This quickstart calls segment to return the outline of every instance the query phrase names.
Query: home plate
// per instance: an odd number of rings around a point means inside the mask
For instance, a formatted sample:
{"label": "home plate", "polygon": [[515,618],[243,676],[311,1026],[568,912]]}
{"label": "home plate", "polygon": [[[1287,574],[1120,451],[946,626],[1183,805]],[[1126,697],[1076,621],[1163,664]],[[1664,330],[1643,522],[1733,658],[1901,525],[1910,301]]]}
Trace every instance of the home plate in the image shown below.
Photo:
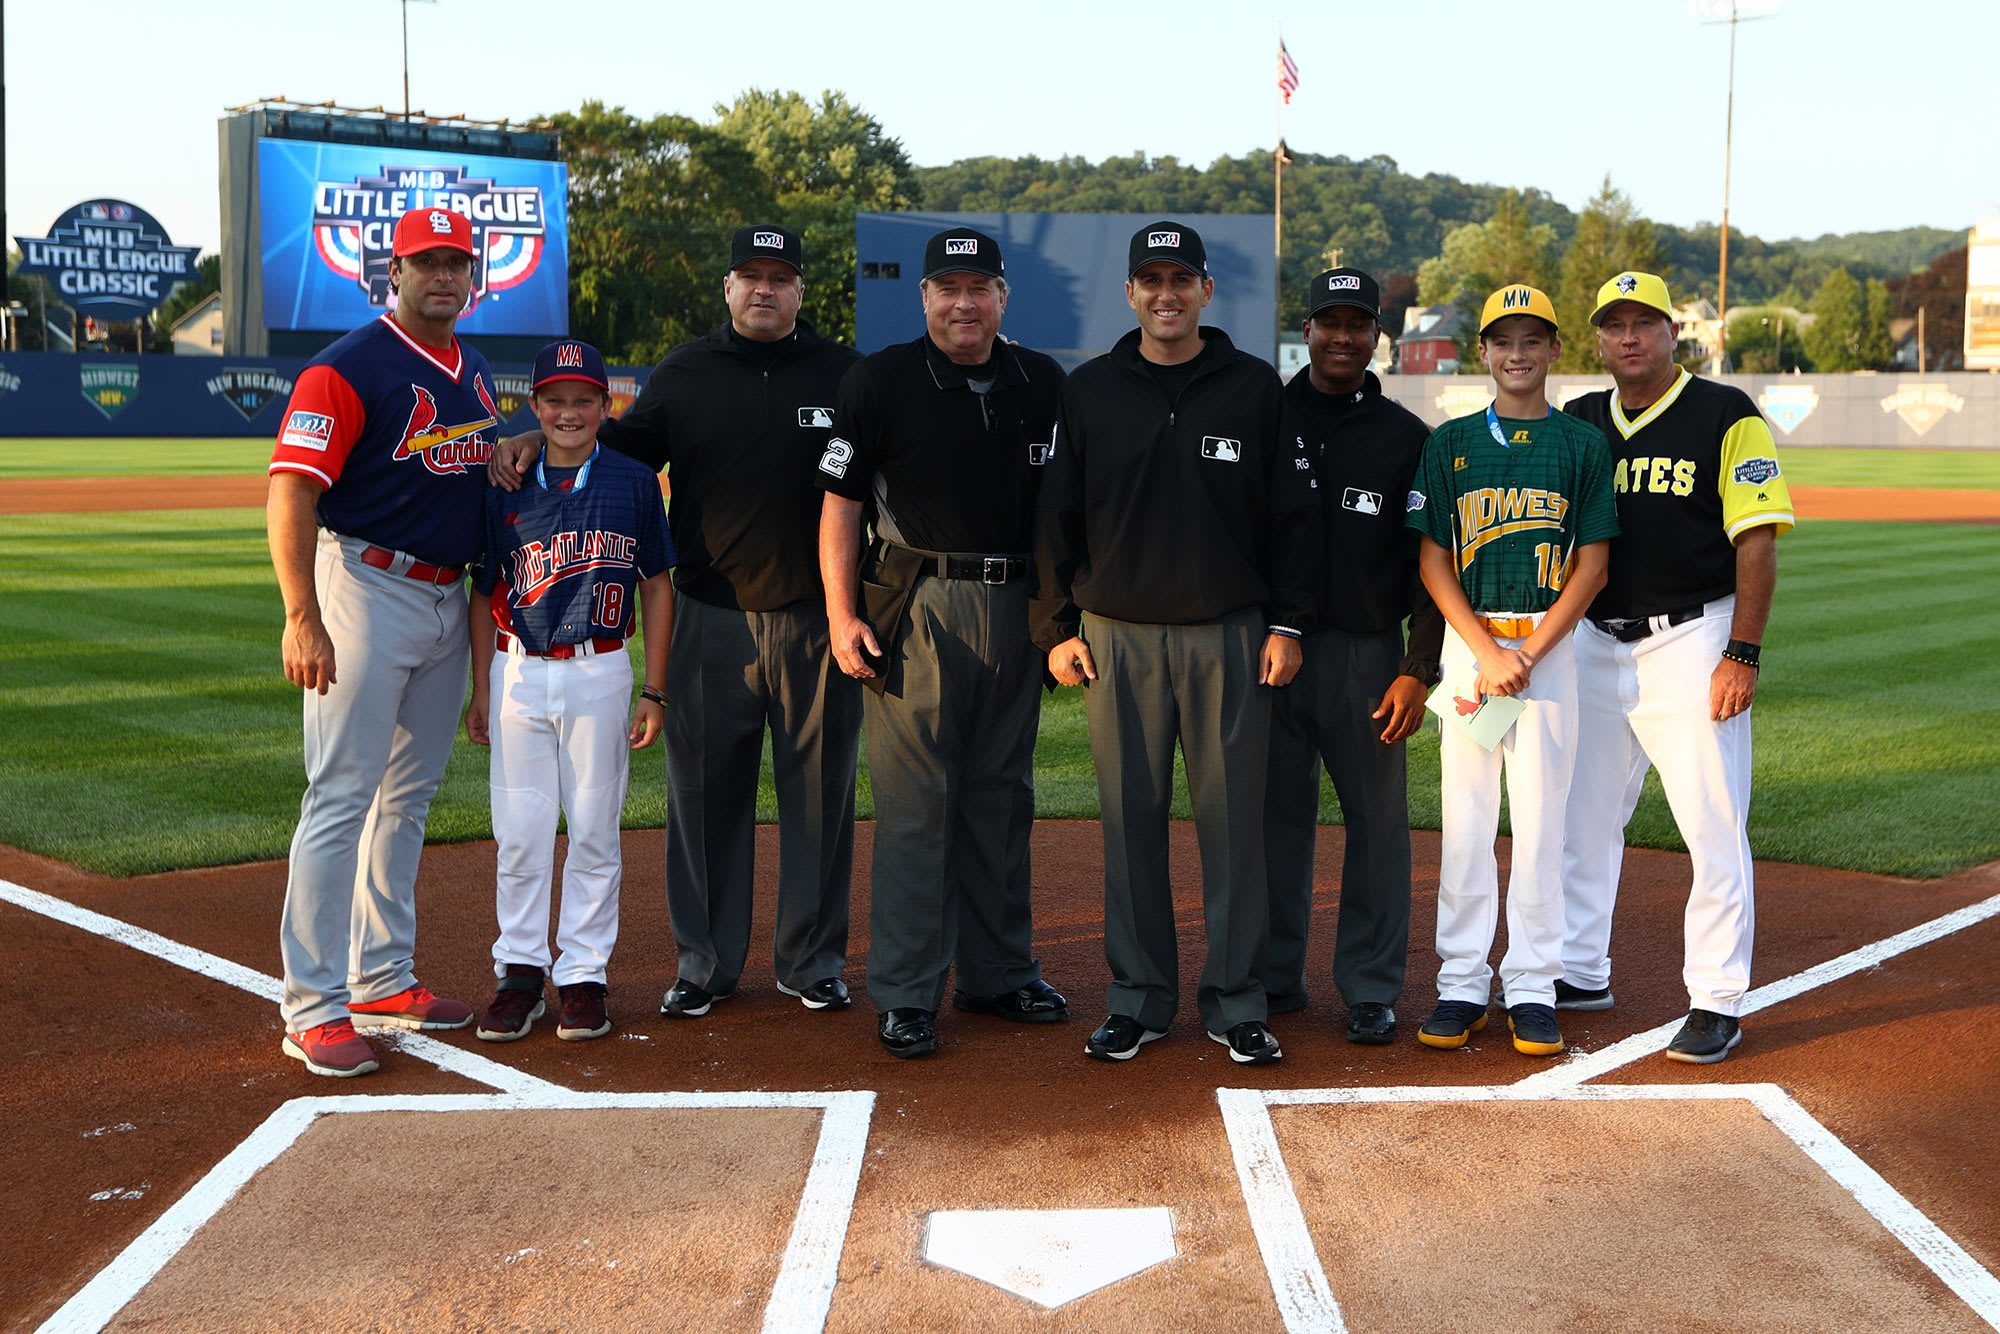
{"label": "home plate", "polygon": [[969,1276],[1052,1309],[1177,1256],[1170,1208],[1136,1209],[1012,1210],[936,1211],[929,1216],[923,1259]]}

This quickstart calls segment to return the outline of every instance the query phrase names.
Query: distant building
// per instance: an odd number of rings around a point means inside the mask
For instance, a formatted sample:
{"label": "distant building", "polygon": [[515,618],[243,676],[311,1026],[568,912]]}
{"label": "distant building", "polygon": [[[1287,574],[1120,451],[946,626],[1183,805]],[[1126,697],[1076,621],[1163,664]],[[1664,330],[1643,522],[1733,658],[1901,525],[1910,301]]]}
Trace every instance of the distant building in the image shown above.
{"label": "distant building", "polygon": [[1410,308],[1405,314],[1405,332],[1395,343],[1396,372],[1403,374],[1451,374],[1458,370],[1457,337],[1461,319],[1455,305],[1445,304]]}
{"label": "distant building", "polygon": [[175,321],[169,330],[175,355],[223,355],[223,335],[222,298],[219,291]]}

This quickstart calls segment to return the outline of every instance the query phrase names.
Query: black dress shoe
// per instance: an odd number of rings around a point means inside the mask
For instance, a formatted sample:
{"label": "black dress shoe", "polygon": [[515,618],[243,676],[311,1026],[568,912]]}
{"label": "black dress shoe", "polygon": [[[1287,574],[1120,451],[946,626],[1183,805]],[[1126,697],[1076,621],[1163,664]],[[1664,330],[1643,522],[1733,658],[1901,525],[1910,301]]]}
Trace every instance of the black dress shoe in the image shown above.
{"label": "black dress shoe", "polygon": [[1165,1032],[1146,1029],[1135,1017],[1114,1014],[1109,1016],[1101,1026],[1090,1034],[1085,1047],[1086,1055],[1095,1059],[1110,1061],[1128,1061],[1135,1055],[1140,1046],[1165,1036]]}
{"label": "black dress shoe", "polygon": [[881,1043],[889,1053],[900,1058],[911,1058],[934,1052],[937,1045],[933,1011],[917,1008],[894,1008],[881,1013],[878,1032]]}
{"label": "black dress shoe", "polygon": [[851,1005],[851,997],[848,989],[839,977],[831,977],[816,982],[801,990],[796,990],[781,982],[777,984],[781,993],[798,998],[804,1007],[810,1010],[845,1009]]}
{"label": "black dress shoe", "polygon": [[1263,1021],[1247,1020],[1230,1027],[1226,1034],[1209,1033],[1210,1039],[1228,1048],[1232,1061],[1243,1064],[1266,1064],[1278,1061],[1283,1056],[1279,1044]]}
{"label": "black dress shoe", "polygon": [[1369,1045],[1381,1045],[1393,1042],[1396,1034],[1397,1022],[1394,1012],[1388,1005],[1374,1002],[1361,1002],[1350,1008],[1345,1035],[1350,1043]]}
{"label": "black dress shoe", "polygon": [[706,1014],[719,997],[702,988],[684,980],[678,979],[663,997],[660,1009],[662,1015],[685,1018],[698,1017]]}
{"label": "black dress shoe", "polygon": [[961,990],[954,991],[953,1008],[961,1011],[995,1015],[1027,1023],[1057,1022],[1068,1019],[1066,998],[1043,980],[1037,979],[1015,990],[995,995],[978,995]]}

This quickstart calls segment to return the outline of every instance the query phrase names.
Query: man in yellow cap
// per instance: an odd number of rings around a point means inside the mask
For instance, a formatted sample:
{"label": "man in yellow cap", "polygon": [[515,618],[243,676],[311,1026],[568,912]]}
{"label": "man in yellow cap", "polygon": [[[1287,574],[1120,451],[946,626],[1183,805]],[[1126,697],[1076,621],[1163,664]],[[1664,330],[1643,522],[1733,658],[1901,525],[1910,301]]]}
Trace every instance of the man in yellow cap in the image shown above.
{"label": "man in yellow cap", "polygon": [[1512,284],[1490,295],[1481,314],[1479,352],[1494,377],[1496,399],[1486,410],[1444,423],[1428,439],[1407,499],[1406,526],[1421,534],[1419,564],[1424,584],[1448,624],[1442,656],[1444,685],[1476,707],[1492,696],[1518,697],[1525,708],[1491,750],[1458,725],[1446,724],[1441,735],[1442,843],[1437,912],[1438,1006],[1418,1032],[1426,1046],[1457,1049],[1486,1024],[1499,893],[1495,844],[1503,770],[1510,800],[1514,849],[1506,905],[1508,943],[1500,971],[1514,1044],[1525,1055],[1550,1056],[1564,1049],[1553,1006],[1563,963],[1562,830],[1578,738],[1578,695],[1570,634],[1605,579],[1608,540],[1617,534],[1608,449],[1601,431],[1549,407],[1544,384],[1561,347],[1554,309],[1546,293]]}
{"label": "man in yellow cap", "polygon": [[1735,388],[1693,376],[1674,362],[1676,332],[1668,287],[1657,275],[1624,271],[1602,285],[1591,320],[1617,388],[1573,400],[1566,410],[1603,431],[1611,447],[1620,534],[1611,544],[1609,578],[1574,637],[1582,726],[1591,742],[1578,758],[1567,808],[1563,873],[1567,926],[1557,1008],[1600,1009],[1611,1006],[1609,943],[1624,839],[1648,766],[1656,767],[1691,858],[1693,878],[1685,919],[1684,976],[1692,1011],[1665,1054],[1673,1060],[1705,1064],[1721,1061],[1740,1039],[1738,1016],[1748,985],[1754,927],[1752,860],[1745,827],[1752,780],[1750,714],[1763,634],[1775,584],[1775,538],[1793,526],[1794,515],[1770,430],[1747,395]]}

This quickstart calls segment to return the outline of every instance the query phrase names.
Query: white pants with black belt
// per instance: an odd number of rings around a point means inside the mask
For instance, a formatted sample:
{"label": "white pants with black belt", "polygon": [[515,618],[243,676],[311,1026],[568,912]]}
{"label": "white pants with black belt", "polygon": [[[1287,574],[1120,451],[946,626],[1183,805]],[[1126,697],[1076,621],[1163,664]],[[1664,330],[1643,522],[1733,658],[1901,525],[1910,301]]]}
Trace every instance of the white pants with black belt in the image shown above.
{"label": "white pants with black belt", "polygon": [[1690,852],[1693,876],[1684,918],[1684,979],[1692,1007],[1736,1017],[1748,988],[1754,935],[1753,863],[1746,827],[1751,788],[1751,717],[1749,709],[1722,723],[1711,722],[1710,679],[1730,636],[1735,600],[1732,596],[1708,604],[1702,617],[1625,644],[1584,621],[1574,633],[1583,743],[1568,803],[1563,872],[1567,923],[1563,974],[1572,985],[1593,990],[1610,986],[1609,946],[1627,823],[1634,812],[1648,767],[1656,768],[1678,828]]}
{"label": "white pants with black belt", "polygon": [[[1512,833],[1511,869],[1506,898],[1507,947],[1499,969],[1507,1004],[1554,1004],[1554,983],[1562,973],[1564,913],[1562,876],[1563,825],[1578,737],[1578,698],[1574,651],[1566,639],[1534,666],[1528,687],[1517,696],[1527,707],[1492,752],[1449,724],[1441,729],[1442,817],[1441,865],[1437,908],[1438,998],[1484,1005],[1490,997],[1492,970],[1488,963],[1499,917],[1499,886],[1495,847],[1503,770],[1508,795]],[[1441,660],[1446,675],[1476,669],[1471,649],[1448,627]],[[1518,648],[1524,639],[1495,637],[1501,647]]]}
{"label": "white pants with black belt", "polygon": [[552,979],[557,986],[603,981],[617,933],[622,865],[620,823],[628,783],[632,666],[625,651],[564,659],[538,658],[519,651],[518,642],[512,651],[494,654],[489,676],[490,792],[498,858],[496,903],[500,932],[493,949],[496,976],[504,976],[507,964],[528,964],[551,972],[549,930],[558,812],[567,817],[568,842]]}

